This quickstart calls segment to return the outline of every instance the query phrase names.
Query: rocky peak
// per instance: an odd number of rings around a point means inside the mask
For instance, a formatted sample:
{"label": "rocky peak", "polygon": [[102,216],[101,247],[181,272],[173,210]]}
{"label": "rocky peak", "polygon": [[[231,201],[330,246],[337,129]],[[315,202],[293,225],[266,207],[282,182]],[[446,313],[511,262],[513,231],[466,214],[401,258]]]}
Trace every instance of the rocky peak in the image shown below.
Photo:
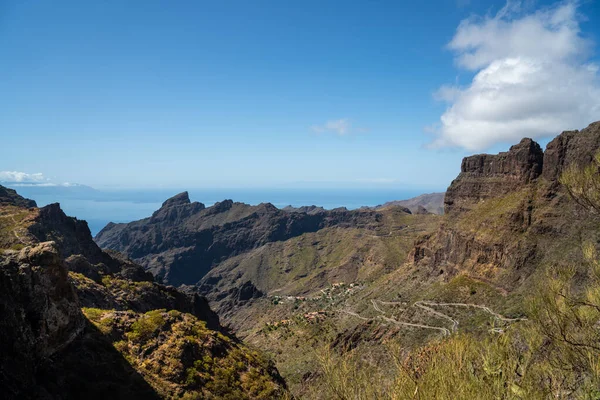
{"label": "rocky peak", "polygon": [[160,209],[154,212],[150,220],[151,223],[161,223],[176,224],[183,219],[188,217],[205,209],[206,208],[203,203],[195,202],[191,202],[187,190],[174,196],[166,200],[162,205]]}
{"label": "rocky peak", "polygon": [[220,202],[217,202],[212,206],[210,208],[211,213],[215,214],[225,212],[229,210],[233,207],[234,202],[230,199],[227,199]]}
{"label": "rocky peak", "polygon": [[188,192],[184,190],[184,192],[178,194],[170,198],[163,202],[161,208],[165,208],[175,206],[189,204],[191,203]]}
{"label": "rocky peak", "polygon": [[262,209],[266,212],[270,212],[271,213],[276,212],[274,213],[281,211],[271,203],[267,202],[265,203],[263,203],[259,204],[258,208]]}
{"label": "rocky peak", "polygon": [[444,200],[445,212],[459,211],[468,209],[474,204],[491,197],[501,196],[519,189],[541,176],[555,187],[558,183],[558,179],[566,167],[570,165],[585,165],[590,163],[600,148],[600,121],[591,124],[586,128],[580,131],[566,131],[560,134],[548,144],[544,153],[536,142],[528,138],[523,139],[519,144],[512,146],[508,152],[503,152],[496,155],[482,154],[463,158],[460,175],[451,183]]}
{"label": "rocky peak", "polygon": [[519,144],[511,146],[508,152],[502,152],[496,155],[483,154],[471,156],[463,159],[461,167],[461,174],[472,174],[490,176],[498,176],[511,177],[524,182],[528,182],[538,177],[542,173],[543,157],[543,152],[538,143],[528,138],[523,138]]}
{"label": "rocky peak", "polygon": [[5,187],[0,185],[0,204],[7,204],[16,206],[29,208],[37,206],[36,202],[18,195],[16,191]]}
{"label": "rocky peak", "polygon": [[585,165],[592,161],[592,159],[600,147],[600,121],[591,124],[586,128],[580,131],[566,131],[562,133],[550,142],[547,146],[544,154],[543,167],[543,177],[547,180],[552,182],[557,181],[566,166],[573,164],[578,165]]}
{"label": "rocky peak", "polygon": [[448,189],[444,200],[446,213],[454,211],[468,209],[470,205],[486,199],[511,192],[541,176],[543,166],[544,154],[539,144],[529,138],[525,138],[518,144],[511,147],[508,152],[502,152],[496,155],[484,154],[474,155],[463,159],[459,176],[453,181]]}

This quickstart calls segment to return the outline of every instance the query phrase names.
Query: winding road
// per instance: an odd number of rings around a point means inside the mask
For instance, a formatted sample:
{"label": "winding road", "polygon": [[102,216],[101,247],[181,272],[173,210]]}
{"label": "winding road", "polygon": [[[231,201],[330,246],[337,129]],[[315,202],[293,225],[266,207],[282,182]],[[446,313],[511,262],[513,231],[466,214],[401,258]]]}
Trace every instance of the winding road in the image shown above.
{"label": "winding road", "polygon": [[[431,307],[453,307],[476,308],[488,313],[498,320],[506,322],[514,322],[526,320],[526,318],[509,318],[505,317],[500,314],[495,312],[487,306],[469,303],[443,303],[421,300],[414,303],[413,306],[417,307],[429,313],[452,323],[451,329],[444,327],[428,325],[396,320],[387,316],[385,311],[382,310],[377,303],[389,305],[405,305],[400,302],[386,302],[379,300],[371,299],[371,303],[374,310],[380,314],[373,318],[364,317],[355,312],[344,309],[336,311],[350,315],[365,321],[370,321],[376,319],[383,320],[398,325],[437,330],[442,332],[443,336],[447,336],[458,331],[459,321],[453,318],[448,315],[434,309]],[[499,328],[493,328],[489,331],[496,333],[503,333],[503,329]]]}

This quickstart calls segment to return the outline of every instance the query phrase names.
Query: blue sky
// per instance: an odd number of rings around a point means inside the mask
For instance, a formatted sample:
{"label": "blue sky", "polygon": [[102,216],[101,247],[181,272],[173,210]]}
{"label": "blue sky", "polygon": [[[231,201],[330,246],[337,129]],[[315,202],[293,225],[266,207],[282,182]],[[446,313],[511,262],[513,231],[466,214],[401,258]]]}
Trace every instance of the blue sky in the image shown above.
{"label": "blue sky", "polygon": [[[563,129],[578,129],[600,118],[597,45],[600,34],[600,6],[597,1],[559,3],[450,0],[415,2],[383,1],[105,1],[89,2],[58,0],[46,1],[0,1],[0,170],[43,174],[44,181],[82,183],[97,187],[348,187],[411,186],[443,190],[459,172],[461,157],[475,152],[504,150],[523,136],[533,136],[543,143]],[[564,74],[575,77],[565,84]]]}

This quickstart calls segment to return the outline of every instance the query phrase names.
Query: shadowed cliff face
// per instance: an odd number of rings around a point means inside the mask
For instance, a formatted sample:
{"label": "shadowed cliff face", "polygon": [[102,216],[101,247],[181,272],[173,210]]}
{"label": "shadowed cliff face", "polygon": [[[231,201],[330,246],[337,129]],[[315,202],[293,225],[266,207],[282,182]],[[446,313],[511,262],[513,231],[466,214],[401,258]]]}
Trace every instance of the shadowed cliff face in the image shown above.
{"label": "shadowed cliff face", "polygon": [[329,226],[358,226],[377,225],[380,219],[379,214],[373,211],[356,211],[338,210],[326,211],[321,209],[299,210],[280,210],[268,203],[252,206],[227,200],[207,208],[201,203],[191,203],[186,191],[164,202],[161,208],[148,218],[127,224],[108,224],[94,239],[103,248],[121,251],[140,263],[148,270],[167,283],[175,285],[196,283],[221,261],[268,243],[286,240],[310,232],[314,232]]}

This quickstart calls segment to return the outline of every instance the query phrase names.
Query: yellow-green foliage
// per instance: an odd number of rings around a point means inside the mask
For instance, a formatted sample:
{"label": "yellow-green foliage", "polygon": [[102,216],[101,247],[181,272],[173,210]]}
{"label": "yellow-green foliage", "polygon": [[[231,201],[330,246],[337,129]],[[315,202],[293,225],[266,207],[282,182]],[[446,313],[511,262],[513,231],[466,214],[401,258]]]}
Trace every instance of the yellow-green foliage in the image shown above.
{"label": "yellow-green foliage", "polygon": [[125,292],[140,293],[152,288],[153,284],[147,281],[137,282],[125,279],[123,279],[113,275],[103,275],[102,278],[102,284],[107,288],[111,290],[116,289],[121,290]]}
{"label": "yellow-green foliage", "polygon": [[369,367],[353,359],[353,355],[337,356],[329,352],[320,358],[321,370],[328,392],[324,398],[355,399],[538,399],[600,399],[600,332],[598,325],[600,318],[600,263],[592,246],[587,244],[583,250],[589,262],[586,284],[581,288],[581,277],[576,277],[574,270],[549,271],[548,279],[529,300],[528,320],[517,323],[502,334],[490,334],[484,339],[470,335],[459,335],[431,344],[411,353],[408,357],[397,357],[394,367],[395,381],[374,387]]}
{"label": "yellow-green foliage", "polygon": [[560,182],[566,187],[574,200],[585,207],[593,210],[598,213],[600,209],[600,153],[597,153],[591,164],[584,168],[577,165],[572,165],[564,172],[560,178]]}
{"label": "yellow-green foliage", "polygon": [[83,307],[82,310],[84,314],[87,318],[93,322],[98,322],[106,312],[108,312],[109,311],[100,309],[96,308],[89,308]]}
{"label": "yellow-green foliage", "polygon": [[270,372],[271,365],[257,353],[219,332],[207,328],[206,323],[189,314],[176,311],[155,310],[142,314],[126,311],[103,310],[94,308],[86,308],[82,311],[93,324],[112,341],[114,348],[122,354],[147,380],[164,398],[179,398],[184,394],[187,399],[264,399],[281,398],[286,392],[273,378]]}
{"label": "yellow-green foliage", "polygon": [[71,281],[75,286],[78,289],[86,289],[91,288],[97,285],[93,280],[80,273],[69,271],[68,274]]}
{"label": "yellow-green foliage", "polygon": [[81,308],[84,314],[102,333],[107,334],[112,331],[112,327],[115,321],[113,317],[114,310],[104,310],[96,308]]}
{"label": "yellow-green foliage", "polygon": [[147,312],[131,325],[131,331],[127,333],[128,339],[134,341],[145,341],[161,328],[165,324],[165,320],[163,316],[165,309],[161,310],[155,310]]}

